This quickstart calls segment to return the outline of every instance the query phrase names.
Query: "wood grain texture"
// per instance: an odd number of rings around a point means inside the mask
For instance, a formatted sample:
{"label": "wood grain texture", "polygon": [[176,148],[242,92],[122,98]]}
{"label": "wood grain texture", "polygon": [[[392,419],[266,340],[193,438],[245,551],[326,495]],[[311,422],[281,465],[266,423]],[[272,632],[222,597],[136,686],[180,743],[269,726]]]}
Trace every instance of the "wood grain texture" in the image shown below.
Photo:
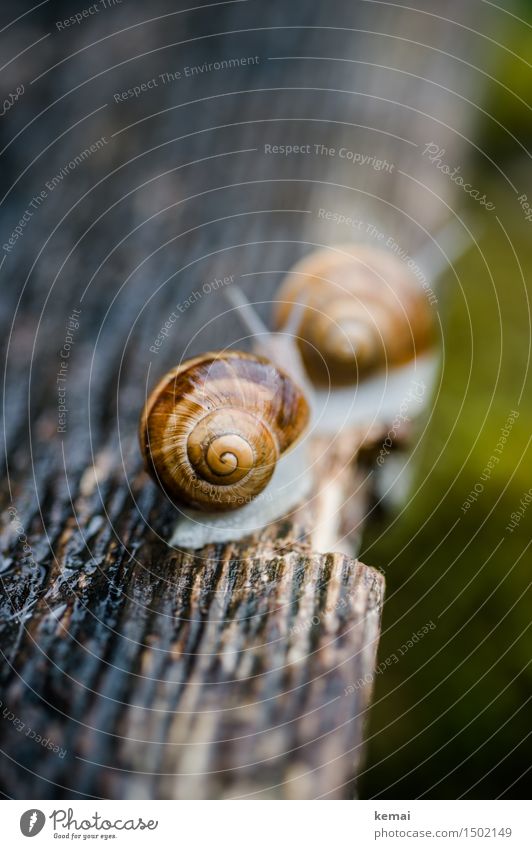
{"label": "wood grain texture", "polygon": [[[96,463],[97,475],[86,473],[81,482],[75,515],[87,518],[84,527],[58,516],[56,558],[36,580],[32,556],[21,558],[17,544],[3,576],[5,618],[0,637],[4,650],[16,646],[16,672],[4,691],[3,706],[9,710],[2,727],[5,754],[0,770],[4,792],[14,795],[39,793],[120,798],[272,798],[345,797],[353,792],[353,781],[360,755],[382,608],[383,579],[380,573],[343,554],[319,554],[314,550],[327,535],[339,540],[342,511],[330,516],[328,503],[344,503],[363,512],[367,492],[361,482],[355,483],[359,470],[356,457],[360,434],[352,433],[332,454],[315,442],[317,493],[290,517],[241,542],[178,553],[131,521],[127,503],[111,498],[107,518],[95,513],[99,490],[111,484],[109,459]],[[132,485],[141,510],[157,509],[159,497],[141,472]],[[33,733],[36,729],[59,752],[38,746]],[[344,537],[345,549],[356,544],[356,522]],[[121,545],[114,540],[111,528],[120,529]],[[11,531],[21,520],[11,512]]]}
{"label": "wood grain texture", "polygon": [[[448,2],[447,14],[465,26],[385,4],[254,1],[181,14],[186,5],[127,3],[61,33],[55,23],[72,13],[71,3],[51,2],[0,33],[6,91],[24,82],[25,94],[1,121],[3,199],[0,218],[4,244],[38,193],[47,193],[10,250],[3,250],[0,338],[4,356],[4,486],[1,492],[1,669],[0,774],[2,793],[18,798],[96,797],[345,796],[352,794],[370,688],[354,686],[372,672],[382,594],[382,577],[353,559],[371,487],[368,469],[351,465],[359,443],[342,448],[341,473],[318,490],[313,508],[269,528],[257,539],[191,554],[167,548],[174,512],[142,473],[136,435],[139,414],[148,391],[180,358],[235,342],[244,332],[228,314],[222,285],[203,290],[204,283],[236,279],[268,321],[272,298],[284,272],[312,246],[345,240],[349,233],[319,216],[320,207],[355,214],[400,239],[409,252],[449,214],[445,202],[430,192],[432,168],[419,150],[431,137],[458,156],[472,127],[471,110],[451,93],[463,66],[452,54],[474,63],[482,48],[467,27],[487,4]],[[393,161],[392,171],[356,168],[345,159],[327,155],[276,156],[265,153],[264,143],[343,146]],[[259,57],[256,63],[164,82],[158,75],[241,56]],[[2,26],[21,13],[18,3],[2,3]],[[63,372],[67,413],[60,417],[57,377]],[[153,78],[158,85],[136,97],[127,91]],[[162,338],[161,331],[172,312],[179,318]],[[76,158],[100,139],[102,144],[76,164]],[[325,554],[342,537],[341,553]]]}
{"label": "wood grain texture", "polygon": [[[119,798],[233,798],[237,796],[273,798],[344,797],[352,788],[370,687],[363,678],[373,668],[382,599],[381,575],[340,555],[319,556],[291,548],[282,553],[231,545],[153,563],[150,571],[116,561],[91,575],[83,568],[76,582],[55,581],[44,598],[42,615],[36,615],[29,658],[18,666],[25,687],[15,684],[7,692],[8,706],[31,727],[68,750],[66,756],[39,752],[34,741],[12,727],[4,737],[10,757],[40,774],[20,775],[20,788],[37,795],[45,777],[57,794],[62,787],[75,794]],[[16,771],[3,769],[4,788],[17,796]],[[123,586],[122,598],[112,598],[111,579]],[[28,705],[27,687],[40,695]],[[345,691],[358,681],[354,695]]]}

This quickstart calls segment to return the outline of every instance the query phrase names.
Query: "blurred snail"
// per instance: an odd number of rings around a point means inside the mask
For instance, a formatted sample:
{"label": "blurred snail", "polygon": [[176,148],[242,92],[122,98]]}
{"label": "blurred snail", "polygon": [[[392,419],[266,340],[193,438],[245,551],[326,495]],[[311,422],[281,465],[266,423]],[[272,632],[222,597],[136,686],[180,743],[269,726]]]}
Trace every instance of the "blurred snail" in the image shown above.
{"label": "blurred snail", "polygon": [[182,363],[163,377],[146,402],[141,418],[139,438],[146,469],[161,488],[175,502],[206,512],[231,511],[248,504],[266,489],[281,457],[300,437],[309,422],[309,406],[303,392],[287,374],[265,357],[230,350],[219,353],[207,353]]}
{"label": "blurred snail", "polygon": [[390,252],[365,245],[341,245],[335,248],[324,248],[313,252],[295,265],[285,278],[276,294],[274,322],[276,329],[285,327],[296,305],[303,305],[295,333],[308,374],[317,385],[338,385],[354,383],[379,370],[403,365],[428,349],[433,341],[433,311],[420,283],[404,262]]}

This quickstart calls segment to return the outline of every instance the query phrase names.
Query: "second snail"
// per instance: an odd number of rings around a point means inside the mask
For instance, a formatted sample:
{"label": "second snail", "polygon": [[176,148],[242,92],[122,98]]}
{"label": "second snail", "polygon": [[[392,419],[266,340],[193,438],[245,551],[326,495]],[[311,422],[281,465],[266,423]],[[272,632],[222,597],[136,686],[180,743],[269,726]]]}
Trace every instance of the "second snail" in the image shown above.
{"label": "second snail", "polygon": [[303,305],[294,331],[309,374],[318,385],[329,384],[336,385],[353,383],[380,369],[395,367],[411,360],[428,349],[432,344],[434,319],[430,304],[418,280],[402,261],[386,251],[365,246],[341,245],[315,251],[297,263],[286,277],[276,295],[275,324],[279,329],[286,325],[295,306]]}

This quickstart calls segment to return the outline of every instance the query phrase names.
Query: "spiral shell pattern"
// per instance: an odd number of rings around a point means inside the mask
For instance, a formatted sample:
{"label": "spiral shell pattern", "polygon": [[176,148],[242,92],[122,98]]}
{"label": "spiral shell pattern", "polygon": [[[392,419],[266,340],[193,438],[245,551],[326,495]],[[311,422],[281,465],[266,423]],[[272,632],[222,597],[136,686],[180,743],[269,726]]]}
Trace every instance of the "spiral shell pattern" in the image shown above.
{"label": "spiral shell pattern", "polygon": [[285,279],[276,295],[277,305],[275,323],[278,328],[285,326],[295,303],[305,304],[297,331],[299,346],[310,374],[317,383],[350,383],[372,371],[405,363],[430,346],[433,336],[433,317],[429,302],[420,283],[404,263],[391,253],[368,246],[341,245],[334,249],[319,249],[297,263]]}
{"label": "spiral shell pattern", "polygon": [[309,420],[309,407],[303,394],[290,378],[266,359],[239,352],[225,352],[221,354],[210,353],[183,363],[164,377],[148,399],[141,420],[139,437],[146,468],[153,478],[173,500],[207,511],[224,511],[241,507],[257,496],[268,484],[280,456],[302,433]]}

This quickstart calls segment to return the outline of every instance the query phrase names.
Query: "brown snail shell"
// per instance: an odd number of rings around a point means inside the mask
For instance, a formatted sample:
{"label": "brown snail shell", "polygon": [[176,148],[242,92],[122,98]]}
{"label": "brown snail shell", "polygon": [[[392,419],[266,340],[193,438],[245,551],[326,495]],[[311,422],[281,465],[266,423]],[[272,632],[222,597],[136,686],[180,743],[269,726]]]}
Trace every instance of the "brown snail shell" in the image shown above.
{"label": "brown snail shell", "polygon": [[305,305],[295,334],[308,372],[316,383],[344,384],[354,382],[367,374],[382,368],[404,364],[429,347],[433,337],[433,315],[427,298],[418,280],[400,259],[387,251],[363,245],[342,245],[315,251],[296,264],[286,277],[276,295],[277,304],[274,321],[277,328],[285,327],[296,304]]}
{"label": "brown snail shell", "polygon": [[299,437],[309,421],[309,407],[303,393],[285,373],[266,358],[235,351],[207,353],[183,363],[165,375],[150,395],[141,417],[139,438],[146,469],[171,499],[207,511],[225,511],[239,508],[253,499],[267,486],[279,458]]}

